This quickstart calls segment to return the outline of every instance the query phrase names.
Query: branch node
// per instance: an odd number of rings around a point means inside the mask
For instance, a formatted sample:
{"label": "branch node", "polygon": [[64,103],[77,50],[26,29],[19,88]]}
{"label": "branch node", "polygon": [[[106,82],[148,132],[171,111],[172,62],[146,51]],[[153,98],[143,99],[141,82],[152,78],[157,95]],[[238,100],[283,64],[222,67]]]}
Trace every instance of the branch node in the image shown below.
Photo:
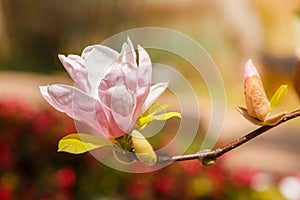
{"label": "branch node", "polygon": [[209,149],[205,150],[203,150],[199,152],[198,151],[199,156],[199,160],[200,160],[203,166],[210,166],[215,164],[217,160],[217,156],[215,155],[214,151],[213,151]]}
{"label": "branch node", "polygon": [[202,165],[205,166],[210,166],[215,164],[217,160],[215,157],[207,157],[209,156],[205,157],[201,160]]}

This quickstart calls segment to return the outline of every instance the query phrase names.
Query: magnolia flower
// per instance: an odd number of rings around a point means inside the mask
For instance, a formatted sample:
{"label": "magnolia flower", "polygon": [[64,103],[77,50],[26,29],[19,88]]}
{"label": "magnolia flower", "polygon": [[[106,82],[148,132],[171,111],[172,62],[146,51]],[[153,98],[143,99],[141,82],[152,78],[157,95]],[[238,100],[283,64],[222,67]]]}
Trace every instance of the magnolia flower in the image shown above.
{"label": "magnolia flower", "polygon": [[65,113],[71,117],[92,127],[107,138],[116,138],[124,135],[133,129],[139,116],[147,110],[151,105],[162,93],[166,88],[169,83],[159,83],[151,86],[152,72],[151,61],[146,51],[140,46],[138,46],[139,59],[136,63],[136,53],[129,38],[123,45],[122,50],[120,54],[110,48],[100,45],[96,45],[85,48],[81,56],[73,55],[63,56],[65,55],[59,55],[60,60],[67,71],[78,87],[78,88],[70,86],[58,84],[39,87],[44,98],[55,108],[60,111]]}
{"label": "magnolia flower", "polygon": [[244,85],[244,93],[246,104],[246,108],[241,107],[237,107],[237,110],[247,119],[253,123],[257,125],[274,125],[284,118],[287,112],[283,112],[273,116],[269,116],[270,112],[272,111],[274,107],[283,97],[286,93],[287,89],[287,85],[282,85],[277,91],[271,99],[271,101],[268,100],[259,74],[256,69],[251,60],[250,60],[245,64]]}
{"label": "magnolia flower", "polygon": [[[59,111],[63,112],[72,118],[86,124],[94,129],[100,134],[109,139],[114,144],[118,144],[118,140],[116,139],[128,134],[137,126],[143,129],[147,124],[153,120],[165,120],[171,117],[176,116],[180,117],[180,113],[173,112],[157,115],[156,114],[163,109],[152,103],[165,91],[169,82],[158,83],[151,86],[152,74],[152,67],[150,58],[146,51],[139,45],[137,49],[138,53],[138,63],[135,50],[129,38],[123,45],[120,53],[105,46],[99,45],[89,46],[85,48],[81,56],[73,55],[66,56],[62,55],[58,56],[61,62],[75,83],[76,87],[58,84],[47,86],[41,86],[40,90],[46,101]],[[103,142],[96,142],[95,138],[91,138],[87,134],[75,135],[74,134],[62,139],[65,147],[59,147],[61,151],[66,151],[70,153],[81,153],[86,151],[103,145]],[[82,146],[80,139],[90,142]],[[76,143],[72,140],[72,143],[67,139],[76,139]],[[134,148],[130,146],[127,150]]]}

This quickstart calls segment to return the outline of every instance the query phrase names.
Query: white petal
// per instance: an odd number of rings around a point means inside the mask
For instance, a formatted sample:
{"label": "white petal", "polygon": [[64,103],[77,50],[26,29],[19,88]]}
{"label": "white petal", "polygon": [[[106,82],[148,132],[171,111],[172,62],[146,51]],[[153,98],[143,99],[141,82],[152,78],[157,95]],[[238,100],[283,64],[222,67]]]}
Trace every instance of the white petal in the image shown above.
{"label": "white petal", "polygon": [[98,90],[100,99],[102,99],[109,88],[110,88],[117,85],[124,85],[132,91],[135,91],[137,87],[137,80],[138,68],[135,67],[129,63],[119,63],[118,65],[113,67],[103,78],[100,83],[99,86]]}
{"label": "white petal", "polygon": [[101,79],[104,75],[105,71],[110,71],[107,69],[111,67],[111,66],[116,60],[119,55],[116,51],[108,47],[100,45],[93,45],[95,46],[90,46],[85,48],[82,54],[82,57],[85,61],[85,66],[88,72],[88,77],[91,87],[91,92],[95,92],[97,87],[100,81],[98,80]]}
{"label": "white petal", "polygon": [[121,62],[126,62],[131,64],[135,66],[137,66],[136,61],[136,55],[135,50],[131,41],[129,37],[127,38],[127,42],[124,43],[122,47],[121,54],[120,52],[120,57],[117,59]]}
{"label": "white petal", "polygon": [[68,55],[68,57],[60,54],[58,56],[61,62],[71,77],[74,81],[83,91],[88,92],[90,91],[90,85],[88,79],[88,73],[85,67],[84,66],[84,61],[80,56],[74,55]]}
{"label": "white petal", "polygon": [[119,85],[114,87],[113,87],[108,90],[104,98],[103,102],[110,110],[111,111],[115,121],[120,129],[124,132],[127,133],[132,129],[135,123],[132,119],[133,114],[135,107],[135,98],[133,93],[126,88],[127,87],[123,85]]}
{"label": "white petal", "polygon": [[138,83],[139,87],[143,87],[147,85],[151,86],[150,85],[152,80],[152,67],[150,58],[147,52],[139,45],[138,44],[139,60],[139,66],[138,79]]}
{"label": "white petal", "polygon": [[[47,87],[48,94],[51,99],[51,103],[49,102],[53,106],[60,111],[65,113],[72,118],[79,121],[84,123],[92,127],[103,135],[107,135],[107,127],[99,125],[96,113],[99,112],[104,112],[100,103],[91,97],[84,93],[78,89],[70,86],[57,84],[53,85]],[[107,119],[102,119],[100,120],[104,121]]]}
{"label": "white petal", "polygon": [[39,88],[42,95],[47,102],[53,107],[57,110],[61,112],[64,112],[64,110],[55,103],[50,96],[48,92],[48,87],[50,86],[40,86]]}
{"label": "white petal", "polygon": [[144,113],[155,101],[166,89],[168,86],[169,82],[161,82],[163,83],[158,83],[152,86],[151,85],[150,91],[142,107],[142,112]]}

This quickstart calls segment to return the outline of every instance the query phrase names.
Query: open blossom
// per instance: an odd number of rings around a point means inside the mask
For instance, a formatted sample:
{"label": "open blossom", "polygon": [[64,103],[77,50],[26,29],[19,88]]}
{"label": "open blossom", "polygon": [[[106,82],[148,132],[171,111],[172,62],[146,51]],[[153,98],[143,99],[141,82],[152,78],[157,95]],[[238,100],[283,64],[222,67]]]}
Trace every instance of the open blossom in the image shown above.
{"label": "open blossom", "polygon": [[167,87],[167,82],[155,84],[151,86],[152,74],[152,67],[150,58],[146,51],[139,45],[137,49],[138,53],[138,63],[136,52],[129,38],[123,45],[120,53],[105,46],[99,45],[89,46],[85,48],[81,56],[75,55],[59,55],[59,59],[75,83],[76,87],[66,85],[58,84],[47,86],[41,86],[40,90],[46,101],[59,111],[63,112],[74,119],[84,123],[90,126],[109,139],[117,138],[130,132],[134,127],[138,118],[143,114],[164,91]]}

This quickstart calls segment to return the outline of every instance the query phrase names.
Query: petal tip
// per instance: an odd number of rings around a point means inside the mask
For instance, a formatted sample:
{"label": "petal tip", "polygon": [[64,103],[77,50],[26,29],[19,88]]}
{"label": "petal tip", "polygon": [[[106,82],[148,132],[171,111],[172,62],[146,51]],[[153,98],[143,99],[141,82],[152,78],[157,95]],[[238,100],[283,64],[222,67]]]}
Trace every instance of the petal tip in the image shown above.
{"label": "petal tip", "polygon": [[58,54],[58,57],[60,60],[64,58],[66,56],[62,54]]}
{"label": "petal tip", "polygon": [[67,57],[66,56],[62,54],[58,54],[58,58],[63,65],[65,64],[63,63],[67,63],[66,62]]}
{"label": "petal tip", "polygon": [[39,86],[39,89],[42,94],[45,94],[43,93],[47,92],[47,88],[50,86]]}
{"label": "petal tip", "polygon": [[246,64],[245,66],[245,70],[244,77],[246,79],[248,77],[254,76],[255,75],[259,77],[259,73],[258,73],[256,68],[253,63],[251,59],[249,59]]}
{"label": "petal tip", "polygon": [[129,36],[127,36],[127,44],[131,46],[133,46],[132,42]]}

